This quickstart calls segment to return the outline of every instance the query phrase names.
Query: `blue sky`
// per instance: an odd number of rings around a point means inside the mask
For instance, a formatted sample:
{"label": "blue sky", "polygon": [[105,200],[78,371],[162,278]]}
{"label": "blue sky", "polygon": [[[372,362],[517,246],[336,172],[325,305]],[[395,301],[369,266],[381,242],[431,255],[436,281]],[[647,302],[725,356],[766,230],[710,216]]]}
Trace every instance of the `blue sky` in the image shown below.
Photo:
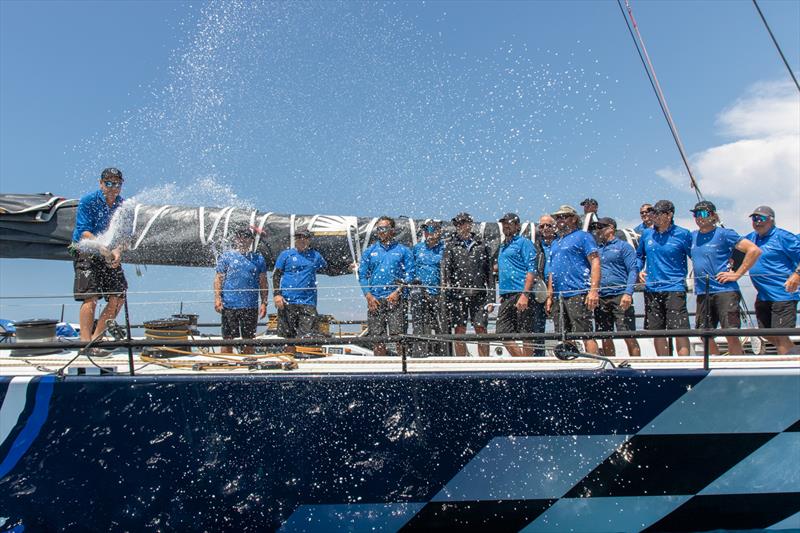
{"label": "blue sky", "polygon": [[[527,219],[589,195],[599,198],[602,212],[632,222],[642,201],[670,198],[683,210],[694,202],[669,133],[615,1],[555,2],[260,3],[256,2],[0,2],[0,192],[50,192],[75,198],[92,189],[103,166],[119,166],[127,175],[124,194],[155,202],[219,205],[238,203],[276,212],[449,217],[465,208],[484,220],[513,209]],[[633,8],[687,150],[692,155],[704,192],[722,208],[728,226],[747,231],[743,211],[761,202],[774,203],[787,226],[799,231],[796,147],[800,126],[794,117],[798,94],[786,88],[788,76],[751,2],[634,1]],[[144,293],[150,291],[210,289],[212,274],[208,269],[149,268],[140,278],[128,267],[134,313],[156,311],[144,302],[180,299],[210,320],[209,293]],[[1,294],[69,295],[73,270],[68,263],[0,259]],[[800,1],[761,1],[761,6],[795,72],[800,65]],[[67,319],[76,308],[67,300],[0,301],[0,316],[18,318],[52,313],[62,303],[68,303]],[[320,308],[348,317],[363,314],[363,303],[352,289],[330,289]],[[352,276],[326,280],[329,287],[353,285]],[[736,160],[750,150],[760,157]]]}

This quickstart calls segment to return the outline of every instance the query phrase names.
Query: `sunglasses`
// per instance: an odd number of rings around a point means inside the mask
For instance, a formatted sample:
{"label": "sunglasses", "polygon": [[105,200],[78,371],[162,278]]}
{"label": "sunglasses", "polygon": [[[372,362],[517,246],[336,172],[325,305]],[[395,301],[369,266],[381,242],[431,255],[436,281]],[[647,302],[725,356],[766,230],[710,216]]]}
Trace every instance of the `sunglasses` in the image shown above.
{"label": "sunglasses", "polygon": [[645,215],[653,213],[655,211],[652,209],[648,209],[640,211],[640,215]]}
{"label": "sunglasses", "polygon": [[122,186],[122,182],[114,181],[104,181],[103,183],[106,188],[121,188]]}
{"label": "sunglasses", "polygon": [[553,224],[545,223],[547,224],[539,224],[538,228],[553,228],[556,226]]}
{"label": "sunglasses", "polygon": [[434,232],[438,231],[438,227],[430,225],[426,225],[428,226],[423,226],[423,231],[427,232],[428,233],[436,233]]}
{"label": "sunglasses", "polygon": [[375,230],[378,233],[387,233],[385,232],[391,231],[392,228],[389,226],[378,226],[380,227],[376,227]]}
{"label": "sunglasses", "polygon": [[695,218],[707,218],[711,216],[712,212],[708,210],[697,210],[693,212]]}
{"label": "sunglasses", "polygon": [[761,223],[768,221],[770,218],[769,216],[763,215],[754,214],[749,217],[753,220],[751,221]]}

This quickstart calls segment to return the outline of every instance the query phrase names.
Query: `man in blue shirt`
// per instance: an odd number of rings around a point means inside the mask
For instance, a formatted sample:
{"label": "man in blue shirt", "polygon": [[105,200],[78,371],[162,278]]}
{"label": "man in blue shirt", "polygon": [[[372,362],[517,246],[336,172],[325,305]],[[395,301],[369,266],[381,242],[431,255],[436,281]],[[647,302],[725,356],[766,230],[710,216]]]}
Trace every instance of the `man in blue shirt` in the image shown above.
{"label": "man in blue shirt", "polygon": [[640,215],[642,222],[634,228],[634,231],[641,237],[645,229],[653,228],[653,206],[648,203],[644,203],[640,208]]}
{"label": "man in blue shirt", "polygon": [[[444,332],[440,320],[442,312],[441,289],[441,264],[444,248],[444,244],[441,239],[442,229],[442,222],[438,220],[428,219],[422,223],[423,240],[415,245],[412,250],[417,280],[420,284],[410,289],[410,305],[413,330],[414,334],[427,335]],[[444,355],[444,344],[440,342],[431,342],[419,341],[414,343],[411,356],[422,357],[430,355]]]}
{"label": "man in blue shirt", "polygon": [[[398,281],[407,284],[415,278],[415,267],[412,253],[410,249],[394,240],[396,223],[392,217],[383,216],[378,219],[374,230],[379,240],[363,252],[358,272],[360,284],[368,305],[368,324],[370,336],[398,335],[406,332],[407,318],[402,286],[398,286]],[[377,342],[373,348],[374,355],[386,356],[386,344]],[[398,352],[402,354],[402,346],[398,346]]]}
{"label": "man in blue shirt", "polygon": [[[546,298],[546,280],[548,279],[551,250],[552,244],[556,237],[556,224],[554,219],[549,215],[542,215],[539,220],[534,244],[536,248],[537,258],[537,279],[542,280],[543,284],[535,283],[534,292],[537,285],[545,287],[544,288]],[[547,314],[544,301],[535,299],[530,303],[533,313],[533,333],[544,333],[546,328]],[[534,341],[534,356],[541,357],[545,356],[544,341]]]}
{"label": "man in blue shirt", "polygon": [[[697,298],[696,329],[715,328],[719,325],[724,329],[741,327],[739,308],[741,296],[737,281],[753,266],[762,252],[753,242],[743,238],[734,230],[716,226],[719,221],[715,205],[709,201],[699,201],[692,210],[698,229],[692,232],[692,244],[691,255],[694,269],[695,287]],[[728,354],[744,354],[739,336],[727,336]],[[731,271],[731,260],[734,249],[744,253],[744,260],[736,271]],[[716,343],[712,341],[709,347],[711,354],[718,354]]]}
{"label": "man in blue shirt", "polygon": [[[750,216],[754,231],[746,237],[761,249],[762,253],[750,271],[751,280],[757,291],[755,306],[756,317],[760,328],[796,328],[797,305],[800,298],[800,238],[790,232],[775,226],[775,212],[770,206],[758,206]],[[776,346],[778,354],[788,354],[794,345],[788,336],[768,336],[767,339]]]}
{"label": "man in blue shirt", "polygon": [[[619,331],[635,331],[635,313],[633,305],[633,297],[634,287],[638,277],[638,271],[635,250],[631,245],[616,238],[617,224],[613,218],[604,217],[599,219],[595,225],[595,234],[600,245],[599,251],[601,266],[601,282],[599,294],[599,304],[594,313],[597,331],[614,331],[614,326]],[[640,347],[636,339],[625,339],[629,356],[641,356]],[[614,343],[612,339],[603,339],[603,353],[607,356],[615,356]]]}
{"label": "man in blue shirt", "polygon": [[[222,253],[218,258],[214,283],[215,299],[215,310],[221,314],[223,340],[236,338],[251,339],[255,337],[258,319],[266,316],[268,289],[266,274],[266,263],[262,254],[251,250],[254,239],[252,232],[247,227],[234,230],[232,248]],[[254,353],[254,347],[245,345],[241,353],[250,354]],[[232,353],[232,346],[223,346],[222,353]],[[259,307],[259,294],[262,302]]]}
{"label": "man in blue shirt", "polygon": [[[306,229],[297,229],[295,233],[295,247],[283,251],[278,255],[273,274],[273,284],[274,302],[278,311],[278,334],[285,338],[298,338],[318,335],[317,288],[316,273],[327,268],[327,263],[318,251],[310,248],[311,232]],[[295,346],[286,346],[288,353],[296,353]]]}
{"label": "man in blue shirt", "polygon": [[[536,251],[532,241],[520,235],[520,218],[514,213],[507,213],[500,219],[504,240],[500,247],[497,262],[498,266],[500,305],[496,325],[496,333],[530,333],[533,328],[533,312],[529,304],[530,294],[536,277]],[[505,345],[511,356],[531,356],[534,346],[523,343],[521,347],[514,341],[506,341]]]}
{"label": "man in blue shirt", "polygon": [[[686,302],[686,293],[687,259],[691,251],[692,239],[689,231],[674,224],[674,204],[668,200],[659,200],[653,207],[653,227],[643,231],[637,250],[637,266],[639,270],[639,282],[645,284],[645,329],[653,330],[676,329],[689,329],[689,320]],[[689,342],[687,337],[676,338],[677,355],[684,356],[689,355]],[[666,338],[656,338],[654,342],[657,355],[662,356],[670,355]]]}
{"label": "man in blue shirt", "polygon": [[[599,290],[601,267],[597,245],[592,235],[578,228],[579,218],[575,209],[568,205],[562,205],[559,210],[552,214],[557,226],[558,238],[552,243],[546,309],[553,312],[553,318],[557,331],[578,332],[593,332],[592,315],[599,302]],[[594,339],[588,339],[584,342],[587,353],[598,354],[598,345]]]}
{"label": "man in blue shirt", "polygon": [[[124,180],[121,171],[115,168],[108,168],[102,171],[99,183],[99,189],[82,197],[77,208],[75,226],[70,247],[74,269],[74,299],[82,303],[79,311],[80,341],[89,341],[101,335],[105,329],[106,320],[115,318],[124,302],[127,283],[121,265],[121,253],[123,248],[122,244],[112,245],[104,244],[98,237],[108,230],[112,217],[123,201],[120,192]],[[94,317],[99,297],[105,297],[108,302],[94,328]],[[97,357],[108,356],[110,352],[96,348],[90,348],[83,351],[87,355]]]}

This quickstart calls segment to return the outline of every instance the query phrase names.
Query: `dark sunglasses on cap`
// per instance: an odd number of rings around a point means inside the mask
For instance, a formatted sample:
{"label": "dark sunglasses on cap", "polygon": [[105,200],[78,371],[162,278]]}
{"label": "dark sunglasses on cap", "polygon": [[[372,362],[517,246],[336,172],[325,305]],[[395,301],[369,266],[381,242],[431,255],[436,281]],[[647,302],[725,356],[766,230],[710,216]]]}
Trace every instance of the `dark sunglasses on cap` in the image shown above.
{"label": "dark sunglasses on cap", "polygon": [[749,216],[752,220],[754,222],[762,223],[767,221],[771,218],[769,216],[757,214],[753,214]]}
{"label": "dark sunglasses on cap", "polygon": [[433,225],[425,225],[422,230],[428,233],[435,233],[438,229],[439,228]]}
{"label": "dark sunglasses on cap", "polygon": [[120,181],[104,181],[103,183],[106,188],[121,188],[122,186],[122,182]]}
{"label": "dark sunglasses on cap", "polygon": [[697,211],[693,211],[695,219],[696,218],[706,218],[710,217],[713,213],[711,211],[707,210],[695,210]]}

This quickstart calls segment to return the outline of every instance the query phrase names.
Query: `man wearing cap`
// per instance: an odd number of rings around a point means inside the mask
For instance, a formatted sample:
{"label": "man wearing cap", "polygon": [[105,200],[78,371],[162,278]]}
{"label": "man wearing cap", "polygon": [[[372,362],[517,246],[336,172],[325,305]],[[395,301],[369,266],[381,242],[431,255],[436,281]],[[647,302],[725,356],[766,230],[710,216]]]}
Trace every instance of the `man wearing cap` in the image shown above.
{"label": "man wearing cap", "polygon": [[[423,240],[415,245],[412,250],[417,278],[419,285],[411,289],[409,297],[413,331],[416,335],[428,335],[443,332],[440,321],[442,308],[440,287],[441,283],[441,264],[444,247],[444,243],[441,239],[442,229],[442,222],[438,220],[426,219],[422,225]],[[444,347],[442,343],[420,341],[413,344],[412,356],[421,357],[429,355],[444,355]]]}
{"label": "man wearing cap", "polygon": [[[545,305],[548,311],[552,310],[557,331],[578,332],[593,332],[592,314],[599,302],[599,290],[601,270],[598,248],[592,235],[578,228],[579,219],[576,210],[568,205],[562,205],[552,216],[556,222],[558,235],[552,246],[548,287],[548,297]],[[598,354],[598,346],[596,340],[588,339],[584,342],[587,353]]]}
{"label": "man wearing cap", "polygon": [[[368,324],[370,336],[400,335],[406,332],[407,317],[402,285],[398,287],[398,281],[407,284],[415,278],[415,267],[412,253],[410,249],[394,240],[396,223],[392,217],[383,216],[378,219],[374,230],[379,240],[364,251],[358,270],[359,282],[368,305]],[[373,348],[374,355],[386,356],[386,344],[377,342]],[[398,352],[402,354],[402,346],[398,346]]]}
{"label": "man wearing cap", "polygon": [[[121,171],[115,168],[107,168],[102,171],[99,183],[99,189],[82,197],[77,208],[75,226],[70,247],[70,253],[73,257],[74,276],[74,299],[81,302],[79,316],[81,341],[89,341],[101,335],[105,329],[106,320],[115,318],[124,301],[127,284],[121,265],[121,253],[123,249],[121,242],[107,244],[101,243],[98,237],[108,230],[112,217],[123,202],[120,192],[124,180]],[[97,302],[100,297],[105,297],[108,303],[100,315],[95,328],[94,321]],[[107,356],[110,352],[96,348],[89,348],[83,352],[94,357]]]}
{"label": "man wearing cap", "polygon": [[[473,220],[470,214],[461,212],[451,220],[456,231],[445,245],[442,260],[442,284],[445,290],[446,308],[450,326],[456,334],[464,334],[469,320],[477,334],[487,333],[488,315],[492,312],[496,289],[493,268],[494,259],[492,250],[473,229]],[[462,342],[455,342],[454,347],[455,356],[466,356],[466,344]],[[478,344],[478,354],[485,358],[489,353],[489,344]]]}
{"label": "man wearing cap", "polygon": [[[308,229],[302,228],[295,231],[295,247],[284,250],[278,255],[273,273],[273,299],[278,312],[278,334],[285,338],[298,338],[312,336],[318,334],[317,287],[316,274],[329,266],[318,251],[309,247],[312,235]],[[295,346],[287,346],[286,350],[292,354],[296,351]]]}
{"label": "man wearing cap", "polygon": [[[599,249],[601,268],[600,298],[598,307],[594,311],[596,331],[614,331],[615,325],[617,331],[635,331],[635,313],[633,305],[633,294],[638,275],[636,252],[631,245],[616,238],[617,223],[613,218],[602,217],[595,223],[595,234],[600,245]],[[636,339],[624,339],[630,356],[641,356],[640,347]],[[607,357],[616,355],[613,339],[603,339],[603,352]]]}
{"label": "man wearing cap", "polygon": [[634,228],[634,231],[641,237],[645,229],[653,228],[653,206],[648,203],[644,203],[640,208],[640,215],[642,222]]}
{"label": "man wearing cap", "polygon": [[593,198],[585,198],[580,204],[583,208],[584,213],[581,222],[581,228],[585,231],[590,231],[591,225],[598,219],[598,201]]}
{"label": "man wearing cap", "polygon": [[[500,246],[497,262],[498,268],[500,303],[496,326],[496,333],[530,333],[533,329],[533,311],[530,305],[531,291],[536,278],[536,249],[530,240],[520,235],[521,224],[518,215],[514,213],[507,213],[500,219],[504,240]],[[533,354],[532,344],[529,348],[524,342],[521,348],[516,341],[508,341],[504,343],[511,356],[529,356]]]}
{"label": "man wearing cap", "polygon": [[[554,219],[549,215],[544,215],[540,217],[537,227],[536,237],[534,243],[537,254],[537,278],[543,281],[546,289],[546,281],[548,278],[552,243],[553,243],[556,237],[556,224]],[[535,300],[530,303],[534,316],[533,333],[544,333],[546,328],[547,313],[545,309],[545,303]],[[545,355],[544,345],[544,341],[534,341],[534,356],[541,357]]]}
{"label": "man wearing cap", "polygon": [[[639,270],[639,282],[645,284],[645,329],[653,330],[676,329],[689,329],[688,309],[686,303],[686,278],[688,270],[688,258],[691,251],[692,239],[689,231],[674,224],[674,204],[668,200],[659,200],[653,207],[653,227],[643,230],[637,249],[637,266]],[[657,355],[662,356],[670,355],[667,340],[663,338],[656,338],[654,342]],[[687,337],[676,338],[677,354],[683,356],[689,355],[689,342]]]}
{"label": "man wearing cap", "polygon": [[[800,298],[800,238],[788,231],[775,226],[775,211],[768,206],[758,206],[750,216],[754,231],[747,235],[747,239],[752,240],[763,252],[750,271],[751,280],[757,291],[755,310],[758,323],[761,328],[795,328],[798,302]],[[778,355],[788,354],[794,345],[788,336],[768,336],[767,339],[776,346]]]}
{"label": "man wearing cap", "polygon": [[[254,239],[253,233],[247,228],[238,228],[233,231],[231,248],[223,252],[218,258],[214,283],[215,299],[215,310],[221,314],[223,340],[236,338],[251,339],[255,337],[258,319],[266,316],[268,289],[266,261],[261,253],[251,251]],[[254,353],[254,346],[243,346],[241,353],[250,354]],[[223,346],[222,353],[233,353],[232,346]],[[259,294],[262,300],[259,306]]]}
{"label": "man wearing cap", "polygon": [[[762,252],[753,242],[742,237],[734,230],[717,226],[719,219],[715,205],[709,201],[699,201],[692,210],[698,229],[692,232],[692,244],[691,257],[693,262],[697,300],[696,329],[715,328],[719,325],[724,329],[740,327],[741,323],[739,311],[741,296],[737,281],[753,266]],[[744,354],[739,336],[727,336],[728,354]],[[730,267],[734,249],[745,254],[741,265],[733,272]],[[712,340],[710,350],[712,354],[718,354],[716,343]]]}

